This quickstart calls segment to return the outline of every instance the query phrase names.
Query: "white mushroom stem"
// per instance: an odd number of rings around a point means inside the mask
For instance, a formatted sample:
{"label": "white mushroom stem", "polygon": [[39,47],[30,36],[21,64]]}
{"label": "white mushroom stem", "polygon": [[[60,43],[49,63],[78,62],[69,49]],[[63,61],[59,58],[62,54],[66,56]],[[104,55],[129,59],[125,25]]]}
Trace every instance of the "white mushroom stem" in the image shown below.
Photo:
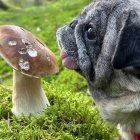
{"label": "white mushroom stem", "polygon": [[50,106],[49,102],[41,85],[41,79],[39,78],[35,78],[24,75],[21,73],[17,71],[14,71],[13,74],[13,89],[12,102],[13,106],[12,111],[16,116],[20,116],[22,113],[27,116],[29,116],[31,114],[35,114],[40,113],[48,106]]}

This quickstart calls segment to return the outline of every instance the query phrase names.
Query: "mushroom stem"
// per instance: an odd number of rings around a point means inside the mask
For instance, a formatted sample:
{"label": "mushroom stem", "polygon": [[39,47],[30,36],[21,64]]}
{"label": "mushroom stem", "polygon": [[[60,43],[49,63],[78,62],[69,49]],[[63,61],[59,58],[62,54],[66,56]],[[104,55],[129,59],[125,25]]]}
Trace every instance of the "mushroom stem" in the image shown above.
{"label": "mushroom stem", "polygon": [[13,89],[12,102],[13,106],[12,111],[16,116],[20,116],[22,113],[27,116],[29,116],[31,114],[35,114],[40,113],[48,106],[50,106],[50,104],[44,91],[41,85],[41,79],[39,78],[35,78],[24,75],[23,74],[19,72],[14,70],[13,75]]}

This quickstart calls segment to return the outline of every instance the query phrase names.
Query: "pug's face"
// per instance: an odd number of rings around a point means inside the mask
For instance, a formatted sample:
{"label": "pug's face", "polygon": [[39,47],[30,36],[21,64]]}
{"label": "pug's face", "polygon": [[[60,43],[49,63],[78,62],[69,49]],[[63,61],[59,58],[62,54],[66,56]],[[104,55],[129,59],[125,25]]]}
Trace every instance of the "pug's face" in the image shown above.
{"label": "pug's face", "polygon": [[89,84],[96,87],[101,88],[105,87],[108,83],[115,69],[124,70],[131,66],[132,73],[134,73],[139,65],[140,61],[140,56],[138,51],[139,35],[140,34],[139,29],[138,23],[139,15],[139,11],[136,10],[138,4],[134,1],[124,0],[98,0],[89,5],[82,11],[80,15],[75,18],[70,24],[58,29],[57,34],[57,38],[59,46],[61,51],[61,55],[63,63],[67,68],[76,70],[86,78]]}

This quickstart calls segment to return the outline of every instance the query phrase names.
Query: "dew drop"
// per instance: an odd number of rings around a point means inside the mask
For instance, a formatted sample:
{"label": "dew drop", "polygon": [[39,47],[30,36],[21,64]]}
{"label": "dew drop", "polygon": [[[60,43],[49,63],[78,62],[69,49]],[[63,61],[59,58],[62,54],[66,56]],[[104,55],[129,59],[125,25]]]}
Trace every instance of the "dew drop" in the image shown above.
{"label": "dew drop", "polygon": [[29,62],[22,59],[19,60],[19,65],[22,70],[28,71],[30,69]]}
{"label": "dew drop", "polygon": [[35,57],[37,56],[37,51],[31,47],[28,47],[27,49],[27,53],[30,55],[28,56]]}
{"label": "dew drop", "polygon": [[13,46],[17,45],[17,42],[13,40],[11,41],[10,41],[7,43],[11,46]]}
{"label": "dew drop", "polygon": [[26,48],[20,48],[18,52],[20,53],[18,54],[26,54],[27,52]]}

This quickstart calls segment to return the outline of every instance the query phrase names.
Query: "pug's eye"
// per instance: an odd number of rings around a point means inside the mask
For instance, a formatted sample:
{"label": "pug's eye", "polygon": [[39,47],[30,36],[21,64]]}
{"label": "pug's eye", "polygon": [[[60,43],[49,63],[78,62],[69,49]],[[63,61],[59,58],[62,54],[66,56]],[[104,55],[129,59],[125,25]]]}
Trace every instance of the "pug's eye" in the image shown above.
{"label": "pug's eye", "polygon": [[95,29],[91,26],[90,25],[87,29],[86,34],[87,34],[87,38],[90,40],[94,40],[96,38],[96,34]]}

